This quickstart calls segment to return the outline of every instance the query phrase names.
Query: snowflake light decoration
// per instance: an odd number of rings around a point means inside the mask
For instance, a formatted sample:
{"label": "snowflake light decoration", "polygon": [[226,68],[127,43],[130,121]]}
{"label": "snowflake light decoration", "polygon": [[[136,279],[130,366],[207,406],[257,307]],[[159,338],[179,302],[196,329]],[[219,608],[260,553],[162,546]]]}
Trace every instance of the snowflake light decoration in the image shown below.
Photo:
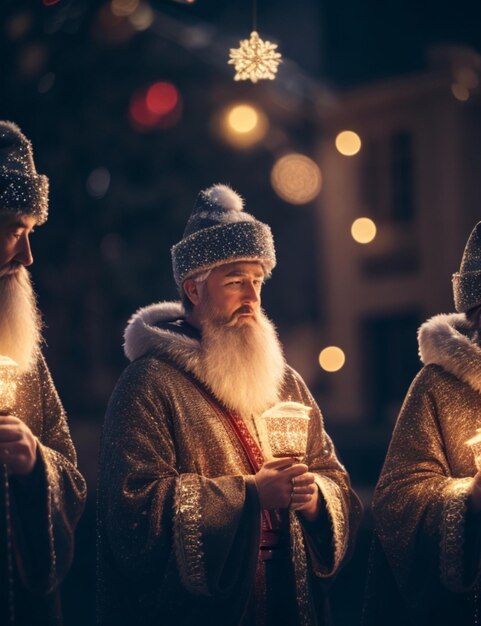
{"label": "snowflake light decoration", "polygon": [[276,52],[277,44],[262,40],[257,32],[253,31],[250,35],[250,39],[240,40],[240,48],[232,48],[230,51],[228,64],[234,65],[236,72],[233,80],[250,80],[254,83],[261,79],[266,79],[273,80],[278,69],[278,66],[281,61],[281,54]]}

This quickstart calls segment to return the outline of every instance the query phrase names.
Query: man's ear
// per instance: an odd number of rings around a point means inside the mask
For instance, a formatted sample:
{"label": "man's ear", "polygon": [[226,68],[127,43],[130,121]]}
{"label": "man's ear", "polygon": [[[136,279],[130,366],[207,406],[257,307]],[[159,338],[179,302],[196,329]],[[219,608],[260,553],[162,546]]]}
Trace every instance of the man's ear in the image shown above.
{"label": "man's ear", "polygon": [[192,279],[193,278],[189,278],[184,281],[183,286],[184,291],[187,296],[194,306],[200,303],[199,283]]}

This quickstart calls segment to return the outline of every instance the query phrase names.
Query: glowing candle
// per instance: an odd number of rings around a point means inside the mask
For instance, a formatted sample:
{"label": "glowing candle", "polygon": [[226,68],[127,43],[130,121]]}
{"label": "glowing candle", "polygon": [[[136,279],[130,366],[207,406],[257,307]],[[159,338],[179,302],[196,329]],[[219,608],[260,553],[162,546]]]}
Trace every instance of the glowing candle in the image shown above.
{"label": "glowing candle", "polygon": [[4,412],[7,411],[12,410],[15,404],[17,383],[17,373],[18,367],[16,362],[8,357],[0,355],[0,410]]}
{"label": "glowing candle", "polygon": [[311,408],[300,403],[288,401],[278,403],[262,414],[262,416],[267,432],[267,437],[271,452],[273,457],[285,457],[289,456],[301,459],[306,453],[308,435],[309,415]]}

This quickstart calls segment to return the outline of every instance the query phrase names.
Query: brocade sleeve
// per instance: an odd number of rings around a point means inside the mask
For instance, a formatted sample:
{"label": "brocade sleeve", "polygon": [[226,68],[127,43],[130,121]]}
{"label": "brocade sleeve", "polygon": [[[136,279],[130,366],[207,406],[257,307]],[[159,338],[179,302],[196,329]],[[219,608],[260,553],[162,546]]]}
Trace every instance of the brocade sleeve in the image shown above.
{"label": "brocade sleeve", "polygon": [[76,455],[67,424],[65,413],[45,361],[41,356],[38,366],[38,377],[41,399],[40,415],[35,415],[35,421],[41,424],[41,432],[36,433],[38,438],[37,460],[31,475],[10,477],[12,493],[13,527],[18,569],[24,583],[28,588],[46,593],[52,592],[65,576],[72,562],[74,549],[74,530],[85,504],[86,494],[85,481],[76,466]]}
{"label": "brocade sleeve", "polygon": [[301,402],[311,407],[306,455],[304,462],[308,465],[310,471],[316,475],[316,483],[320,491],[321,507],[319,518],[314,522],[307,522],[299,511],[296,516],[302,527],[305,542],[310,554],[314,572],[317,576],[325,578],[335,575],[346,558],[351,553],[362,513],[362,505],[351,487],[349,477],[345,469],[338,459],[331,439],[325,430],[323,418],[320,409],[301,378],[297,373],[291,369]]}
{"label": "brocade sleeve", "polygon": [[[205,476],[198,465],[201,454],[208,455],[209,451],[183,449],[176,430],[178,420],[200,419],[195,408],[188,417],[176,414],[165,388],[170,384],[155,370],[159,367],[157,359],[142,359],[129,366],[120,379],[109,403],[102,437],[99,484],[99,514],[100,560],[105,571],[116,572],[144,597],[162,598],[157,603],[164,606],[166,624],[175,603],[180,603],[191,595],[216,600],[230,598],[241,606],[246,601],[247,587],[255,572],[260,532],[260,510],[255,483],[242,475]],[[172,393],[183,394],[183,389],[176,388]]]}
{"label": "brocade sleeve", "polygon": [[[466,454],[464,441],[459,442],[459,452],[447,449],[435,392],[444,384],[429,365],[419,373],[408,392],[395,427],[383,470],[374,494],[373,509],[376,532],[401,592],[413,614],[422,615],[428,606],[436,603],[435,598],[443,586],[453,592],[465,591],[474,585],[476,574],[468,573],[466,554],[472,552],[475,540],[479,546],[478,534],[474,533],[468,543],[466,529],[468,491],[472,482],[472,477],[453,477],[447,454]],[[449,423],[457,418],[452,413],[443,417]]]}

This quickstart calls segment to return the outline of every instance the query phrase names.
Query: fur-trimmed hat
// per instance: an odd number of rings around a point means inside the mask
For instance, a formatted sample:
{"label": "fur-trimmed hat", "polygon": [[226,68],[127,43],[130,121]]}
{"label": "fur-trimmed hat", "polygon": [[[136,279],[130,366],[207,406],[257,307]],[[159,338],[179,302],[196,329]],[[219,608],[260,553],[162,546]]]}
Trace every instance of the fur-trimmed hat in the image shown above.
{"label": "fur-trimmed hat", "polygon": [[472,231],[470,235],[464,251],[459,272],[455,273],[452,278],[455,309],[460,313],[465,312],[481,304],[481,222],[478,222]]}
{"label": "fur-trimmed hat", "polygon": [[240,261],[259,261],[269,273],[276,264],[274,244],[270,228],[243,210],[243,199],[227,185],[217,184],[200,192],[186,226],[182,240],[171,248],[174,276],[176,283],[180,288],[186,278],[229,262]]}
{"label": "fur-trimmed hat", "polygon": [[49,182],[46,176],[38,174],[35,167],[31,142],[26,138],[16,124],[8,121],[0,121],[0,214],[6,212],[17,214],[30,215],[36,218],[38,224],[42,224],[47,220],[48,212],[48,194]]}

